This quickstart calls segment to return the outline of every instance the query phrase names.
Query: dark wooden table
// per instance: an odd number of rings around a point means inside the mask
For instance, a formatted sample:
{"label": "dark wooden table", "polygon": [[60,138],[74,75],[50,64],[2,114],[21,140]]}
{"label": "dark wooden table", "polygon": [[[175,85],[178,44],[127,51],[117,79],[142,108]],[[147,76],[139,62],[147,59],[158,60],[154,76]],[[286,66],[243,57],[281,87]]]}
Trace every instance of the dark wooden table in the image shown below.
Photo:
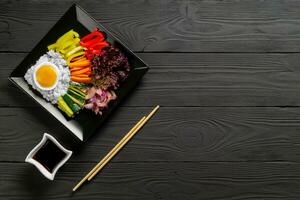
{"label": "dark wooden table", "polygon": [[[24,162],[26,155],[41,139],[43,132],[54,133],[65,137],[67,133],[35,103],[7,80],[9,74],[68,8],[73,2],[66,0],[30,0],[1,0],[0,5],[0,182],[0,199],[117,199],[168,199],[172,200],[209,199],[300,199],[300,14],[300,1],[290,0],[270,0],[200,1],[196,0],[140,1],[106,0],[77,2],[86,10],[115,34],[149,64],[151,68],[141,83],[107,122],[87,143],[79,148],[68,162],[58,173],[55,181],[51,182],[42,177],[34,167]],[[71,190],[75,183],[101,158],[109,151],[140,116],[146,113],[156,104],[163,106],[159,112],[110,164],[89,184],[84,186],[78,193],[72,194]]]}

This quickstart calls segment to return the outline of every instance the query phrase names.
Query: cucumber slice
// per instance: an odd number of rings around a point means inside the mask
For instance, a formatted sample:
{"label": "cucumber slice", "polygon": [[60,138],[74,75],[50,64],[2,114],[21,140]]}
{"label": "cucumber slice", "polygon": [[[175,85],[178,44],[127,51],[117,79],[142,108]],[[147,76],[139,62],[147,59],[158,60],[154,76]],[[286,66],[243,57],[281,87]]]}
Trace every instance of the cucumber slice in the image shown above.
{"label": "cucumber slice", "polygon": [[77,93],[72,90],[68,90],[67,93],[68,94],[72,96],[77,99],[82,100],[84,100],[86,98],[81,95]]}
{"label": "cucumber slice", "polygon": [[60,96],[58,99],[58,103],[57,101],[59,107],[68,115],[66,116],[73,117],[74,115],[74,113],[64,100],[63,97]]}
{"label": "cucumber slice", "polygon": [[73,112],[74,113],[78,113],[80,109],[80,107],[73,102],[71,98],[70,99],[68,95],[64,95],[63,98],[66,103]]}
{"label": "cucumber slice", "polygon": [[65,94],[69,96],[68,97],[72,99],[72,101],[78,105],[79,107],[83,107],[85,103],[85,100],[81,100],[77,99],[72,96],[68,94]]}

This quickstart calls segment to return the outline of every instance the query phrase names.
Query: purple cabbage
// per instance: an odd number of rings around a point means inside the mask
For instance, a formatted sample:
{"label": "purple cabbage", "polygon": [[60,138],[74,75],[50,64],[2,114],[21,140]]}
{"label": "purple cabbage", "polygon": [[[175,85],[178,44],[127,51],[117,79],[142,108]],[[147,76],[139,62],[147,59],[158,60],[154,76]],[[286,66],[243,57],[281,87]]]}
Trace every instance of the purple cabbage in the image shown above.
{"label": "purple cabbage", "polygon": [[112,46],[108,46],[108,47],[103,48],[101,53],[99,56],[95,56],[92,60],[92,71],[91,76],[93,84],[98,87],[105,90],[112,89],[117,89],[119,86],[120,82],[127,78],[128,75],[130,70],[130,66],[127,57],[117,48]]}

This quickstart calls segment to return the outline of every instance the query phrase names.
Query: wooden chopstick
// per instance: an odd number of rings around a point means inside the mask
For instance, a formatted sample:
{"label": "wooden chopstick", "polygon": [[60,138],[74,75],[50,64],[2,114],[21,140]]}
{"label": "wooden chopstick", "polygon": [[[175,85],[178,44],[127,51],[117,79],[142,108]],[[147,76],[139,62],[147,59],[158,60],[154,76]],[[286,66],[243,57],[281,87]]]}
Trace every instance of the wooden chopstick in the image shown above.
{"label": "wooden chopstick", "polygon": [[159,106],[156,106],[147,117],[142,117],[138,122],[121,140],[102,160],[82,179],[78,183],[73,189],[73,191],[75,191],[87,180],[91,180],[106,164],[118,153],[133,136],[142,128],[145,124],[155,113],[159,108]]}
{"label": "wooden chopstick", "polygon": [[141,118],[135,125],[121,140],[105,157],[87,174],[84,178],[79,181],[77,185],[73,188],[73,191],[75,191],[87,180],[90,175],[92,175],[92,174],[112,153],[114,151],[121,145],[123,140],[127,138],[138,126],[138,125],[144,121],[146,117],[145,116]]}
{"label": "wooden chopstick", "polygon": [[125,145],[144,125],[155,113],[159,108],[159,106],[156,106],[152,111],[142,122],[138,124],[137,128],[128,136],[130,137],[125,138],[121,145],[114,151],[112,153],[106,160],[102,162],[98,168],[88,177],[88,181],[89,181],[103,168]]}

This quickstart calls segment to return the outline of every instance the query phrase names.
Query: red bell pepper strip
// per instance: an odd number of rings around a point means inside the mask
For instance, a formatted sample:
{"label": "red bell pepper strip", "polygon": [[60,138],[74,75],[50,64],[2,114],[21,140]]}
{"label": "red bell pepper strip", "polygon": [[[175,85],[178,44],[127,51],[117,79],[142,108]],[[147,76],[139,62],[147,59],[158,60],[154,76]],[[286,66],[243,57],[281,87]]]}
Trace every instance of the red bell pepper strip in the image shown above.
{"label": "red bell pepper strip", "polygon": [[95,38],[90,40],[86,42],[80,42],[80,45],[84,47],[88,48],[94,44],[99,42],[103,41],[104,38],[99,37],[95,37]]}
{"label": "red bell pepper strip", "polygon": [[89,34],[83,37],[80,41],[80,45],[88,48],[90,46],[95,43],[102,41],[105,39],[104,34],[97,29],[96,30]]}
{"label": "red bell pepper strip", "polygon": [[100,55],[102,48],[107,47],[105,46],[109,46],[109,43],[105,41],[101,42],[99,42],[94,44],[89,48],[86,50],[85,55],[90,61],[95,55],[98,56]]}
{"label": "red bell pepper strip", "polygon": [[109,45],[108,42],[104,41],[100,41],[102,42],[98,42],[93,44],[88,48],[91,49],[100,50],[105,47]]}
{"label": "red bell pepper strip", "polygon": [[89,53],[90,52],[94,54],[99,55],[102,49],[103,48],[109,45],[105,40],[104,42],[100,42],[92,45],[89,49]]}

